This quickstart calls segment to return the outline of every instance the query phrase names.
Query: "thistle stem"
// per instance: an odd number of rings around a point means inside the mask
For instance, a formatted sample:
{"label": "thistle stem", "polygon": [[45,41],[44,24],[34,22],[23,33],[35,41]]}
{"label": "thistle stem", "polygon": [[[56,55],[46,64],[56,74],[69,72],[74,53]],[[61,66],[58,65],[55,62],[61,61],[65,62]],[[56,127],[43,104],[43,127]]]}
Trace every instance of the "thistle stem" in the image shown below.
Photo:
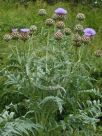
{"label": "thistle stem", "polygon": [[76,60],[75,61],[79,60],[78,59],[78,47],[75,47],[75,58]]}
{"label": "thistle stem", "polygon": [[49,35],[50,31],[48,29],[47,41],[46,54],[46,73],[48,69],[47,60],[48,62],[48,52],[49,40]]}

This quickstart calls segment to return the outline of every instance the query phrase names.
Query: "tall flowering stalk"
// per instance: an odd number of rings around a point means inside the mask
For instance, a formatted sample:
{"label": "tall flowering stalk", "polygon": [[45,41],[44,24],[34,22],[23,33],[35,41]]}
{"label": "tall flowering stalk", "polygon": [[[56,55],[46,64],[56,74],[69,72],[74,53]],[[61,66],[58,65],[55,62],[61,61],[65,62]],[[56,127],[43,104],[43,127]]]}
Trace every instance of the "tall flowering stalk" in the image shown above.
{"label": "tall flowering stalk", "polygon": [[54,20],[50,18],[48,19],[46,19],[45,23],[48,28],[47,41],[46,54],[46,73],[48,69],[47,63],[48,61],[48,50],[49,46],[50,34],[50,27],[54,26]]}
{"label": "tall flowering stalk", "polygon": [[49,43],[50,33],[50,29],[48,29],[47,41],[46,54],[46,74],[48,70],[48,64],[47,66],[48,58],[48,53]]}

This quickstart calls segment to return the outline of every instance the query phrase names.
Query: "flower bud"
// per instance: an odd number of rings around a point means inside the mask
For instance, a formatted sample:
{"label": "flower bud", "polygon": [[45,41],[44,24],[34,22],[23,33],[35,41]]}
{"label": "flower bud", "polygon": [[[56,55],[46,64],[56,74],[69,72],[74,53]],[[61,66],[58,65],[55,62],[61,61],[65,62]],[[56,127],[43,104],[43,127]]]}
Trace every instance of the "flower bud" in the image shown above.
{"label": "flower bud", "polygon": [[65,28],[64,31],[65,35],[71,35],[71,33],[72,33],[70,28]]}
{"label": "flower bud", "polygon": [[19,37],[19,32],[13,32],[11,33],[12,39],[13,39],[17,40]]}
{"label": "flower bud", "polygon": [[45,9],[39,9],[38,14],[38,15],[43,16],[45,16],[47,13]]}
{"label": "flower bud", "polygon": [[85,20],[85,15],[82,13],[78,13],[76,17],[79,21],[81,21]]}
{"label": "flower bud", "polygon": [[62,21],[58,21],[56,24],[56,28],[63,29],[65,26],[64,22]]}
{"label": "flower bud", "polygon": [[88,37],[84,35],[83,37],[82,35],[82,39],[81,39],[84,44],[88,44],[90,41],[90,37]]}
{"label": "flower bud", "polygon": [[9,41],[13,38],[12,37],[10,34],[5,34],[3,38],[4,40],[8,42]]}
{"label": "flower bud", "polygon": [[78,32],[83,32],[83,26],[79,24],[75,26],[75,31]]}
{"label": "flower bud", "polygon": [[54,20],[50,18],[46,20],[45,23],[47,26],[53,26],[54,24]]}
{"label": "flower bud", "polygon": [[57,31],[54,35],[55,39],[57,40],[61,40],[63,37],[63,35],[61,31]]}
{"label": "flower bud", "polygon": [[29,35],[28,33],[20,33],[19,38],[24,41],[28,40],[30,36]]}
{"label": "flower bud", "polygon": [[33,26],[30,26],[30,31],[35,31],[33,32],[37,31],[37,27],[35,25],[31,25]]}
{"label": "flower bud", "polygon": [[95,52],[95,56],[98,57],[102,57],[102,50],[96,50]]}
{"label": "flower bud", "polygon": [[82,45],[81,36],[79,34],[75,34],[73,39],[74,43],[73,45],[77,47],[80,47]]}

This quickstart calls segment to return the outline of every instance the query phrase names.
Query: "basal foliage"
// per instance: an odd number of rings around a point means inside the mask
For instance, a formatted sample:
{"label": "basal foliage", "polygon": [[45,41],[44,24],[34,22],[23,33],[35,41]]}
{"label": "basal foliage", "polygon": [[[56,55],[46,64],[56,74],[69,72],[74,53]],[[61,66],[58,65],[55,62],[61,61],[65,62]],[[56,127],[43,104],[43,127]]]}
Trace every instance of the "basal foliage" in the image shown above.
{"label": "basal foliage", "polygon": [[69,35],[68,36],[64,35],[62,40],[58,41],[54,39],[53,33],[56,32],[56,28],[50,28],[45,26],[37,33],[32,35],[26,42],[19,39],[16,41],[14,46],[11,46],[7,65],[1,72],[5,80],[5,85],[4,92],[1,97],[2,107],[3,111],[0,116],[0,135],[3,136],[38,136],[75,136],[95,136],[96,128],[97,124],[100,123],[100,117],[102,116],[101,107],[102,95],[99,89],[98,89],[93,85],[94,80],[91,76],[90,73],[92,69],[93,61],[93,57],[90,53],[90,45],[86,45],[82,43],[82,46],[80,47],[73,46],[73,34]]}

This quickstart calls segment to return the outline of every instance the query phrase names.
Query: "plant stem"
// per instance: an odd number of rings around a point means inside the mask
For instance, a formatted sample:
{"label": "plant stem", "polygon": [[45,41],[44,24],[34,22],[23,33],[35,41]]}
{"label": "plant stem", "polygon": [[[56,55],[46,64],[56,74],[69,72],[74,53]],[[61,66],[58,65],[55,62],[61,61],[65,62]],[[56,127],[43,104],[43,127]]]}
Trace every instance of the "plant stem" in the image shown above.
{"label": "plant stem", "polygon": [[48,28],[47,42],[46,53],[46,73],[48,69],[47,60],[48,62],[48,52],[49,40],[49,34],[50,32]]}

